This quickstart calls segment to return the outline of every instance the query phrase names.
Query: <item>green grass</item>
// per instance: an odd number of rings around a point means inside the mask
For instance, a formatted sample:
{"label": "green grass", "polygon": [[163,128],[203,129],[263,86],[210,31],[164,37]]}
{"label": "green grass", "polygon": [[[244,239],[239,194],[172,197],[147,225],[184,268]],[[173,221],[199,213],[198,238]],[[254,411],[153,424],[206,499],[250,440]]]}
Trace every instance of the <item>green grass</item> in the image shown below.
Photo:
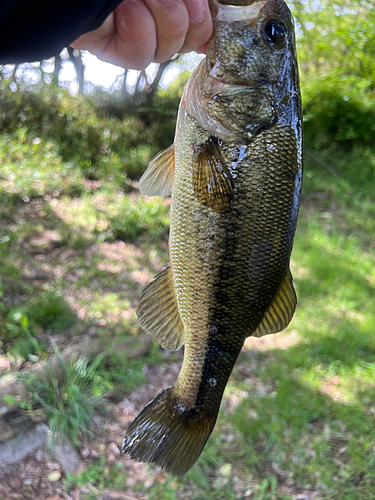
{"label": "green grass", "polygon": [[69,328],[73,326],[77,319],[74,313],[63,297],[54,293],[45,292],[45,293],[36,298],[31,300],[28,305],[27,310],[30,321],[31,321],[45,329],[61,331]]}
{"label": "green grass", "polygon": [[[126,488],[126,472],[124,471],[122,463],[117,463],[112,469],[106,465],[104,457],[100,457],[98,461],[92,464],[83,472],[77,476],[68,474],[64,484],[65,489],[68,490],[75,486],[81,487],[87,484],[95,484],[97,489],[100,491],[107,487],[120,490]],[[85,496],[86,500],[96,500],[98,495],[93,492]]]}
{"label": "green grass", "polygon": [[54,439],[60,439],[67,436],[77,447],[82,439],[90,433],[91,419],[103,393],[95,394],[93,390],[93,384],[99,366],[105,354],[98,356],[91,364],[86,357],[73,358],[68,365],[56,348],[55,353],[58,359],[62,375],[62,380],[58,380],[52,373],[43,380],[37,379],[31,375],[25,378],[29,391],[30,401],[26,405],[31,412],[37,404],[43,409],[48,420],[49,428]]}

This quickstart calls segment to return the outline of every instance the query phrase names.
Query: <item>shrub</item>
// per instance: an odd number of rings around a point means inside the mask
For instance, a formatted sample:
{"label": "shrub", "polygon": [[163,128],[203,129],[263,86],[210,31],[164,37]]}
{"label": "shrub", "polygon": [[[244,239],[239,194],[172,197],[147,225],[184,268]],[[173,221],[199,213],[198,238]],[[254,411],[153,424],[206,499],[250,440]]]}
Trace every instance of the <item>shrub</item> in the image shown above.
{"label": "shrub", "polygon": [[150,241],[159,239],[168,233],[169,225],[169,208],[164,199],[159,197],[148,199],[140,196],[132,200],[128,197],[124,197],[121,203],[116,207],[117,211],[110,218],[111,227],[115,237],[122,240],[134,240],[139,234],[146,234]]}
{"label": "shrub", "polygon": [[329,146],[333,141],[351,149],[356,143],[375,143],[375,95],[371,88],[371,82],[353,77],[342,79],[337,77],[334,73],[324,79],[312,82],[305,90],[304,99],[304,120],[305,138],[307,143],[319,148]]}
{"label": "shrub", "polygon": [[[78,97],[71,96],[68,91],[49,86],[36,92],[24,91],[11,92],[10,88],[3,88],[0,97],[0,130],[12,138],[25,150],[30,149],[30,155],[34,155],[34,162],[46,160],[48,164],[58,157],[59,163],[68,164],[69,168],[79,169],[85,177],[95,180],[113,178],[123,186],[127,175],[137,180],[146,168],[149,161],[155,154],[172,143],[179,100],[177,95],[158,95],[150,105],[136,105],[112,96],[105,95]],[[37,157],[42,145],[46,143],[54,144],[55,154],[54,158]],[[16,155],[18,150],[12,143],[6,156],[0,159],[0,164],[17,161]],[[23,164],[26,158],[20,158]]]}

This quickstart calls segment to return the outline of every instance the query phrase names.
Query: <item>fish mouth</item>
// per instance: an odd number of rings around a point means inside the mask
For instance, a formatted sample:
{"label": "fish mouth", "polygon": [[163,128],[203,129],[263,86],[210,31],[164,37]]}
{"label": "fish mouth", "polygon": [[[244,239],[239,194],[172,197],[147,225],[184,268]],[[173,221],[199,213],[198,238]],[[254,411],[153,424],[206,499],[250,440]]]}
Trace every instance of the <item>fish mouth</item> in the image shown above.
{"label": "fish mouth", "polygon": [[[221,61],[218,52],[215,33],[209,43],[206,57],[196,69],[191,77],[185,94],[186,110],[190,116],[194,118],[202,128],[227,143],[244,140],[243,136],[228,129],[219,117],[212,116],[208,108],[212,101],[218,102],[220,97],[237,98],[241,95],[250,97],[258,89],[270,86],[269,76],[263,72],[250,72],[246,75],[232,75]],[[220,24],[242,24],[254,26],[268,16],[276,17],[278,12],[277,5],[284,0],[209,0],[215,31],[219,29]]]}
{"label": "fish mouth", "polygon": [[225,21],[229,22],[240,21],[246,21],[252,24],[256,22],[260,12],[264,6],[272,0],[210,0],[209,2],[212,15],[214,21]]}
{"label": "fish mouth", "polygon": [[221,123],[213,119],[207,111],[206,106],[206,101],[221,92],[224,87],[225,83],[209,77],[209,88],[202,89],[200,83],[199,78],[202,73],[207,75],[207,72],[204,59],[197,67],[191,76],[189,83],[184,92],[183,101],[185,104],[187,113],[198,122],[200,126],[225,142],[232,142],[238,139],[238,137],[230,131]]}
{"label": "fish mouth", "polygon": [[228,5],[241,6],[249,5],[257,1],[258,0],[219,0],[219,3],[224,5]]}

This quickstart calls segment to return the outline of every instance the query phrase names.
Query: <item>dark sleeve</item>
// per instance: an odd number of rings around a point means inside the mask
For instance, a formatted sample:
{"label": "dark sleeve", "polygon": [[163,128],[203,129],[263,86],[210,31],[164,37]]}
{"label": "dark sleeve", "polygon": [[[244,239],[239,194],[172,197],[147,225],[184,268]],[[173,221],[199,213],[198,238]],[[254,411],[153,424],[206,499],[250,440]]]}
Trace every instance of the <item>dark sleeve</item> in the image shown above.
{"label": "dark sleeve", "polygon": [[65,47],[69,45],[79,36],[100,26],[121,0],[0,0],[0,64],[17,63],[43,60],[56,55]]}

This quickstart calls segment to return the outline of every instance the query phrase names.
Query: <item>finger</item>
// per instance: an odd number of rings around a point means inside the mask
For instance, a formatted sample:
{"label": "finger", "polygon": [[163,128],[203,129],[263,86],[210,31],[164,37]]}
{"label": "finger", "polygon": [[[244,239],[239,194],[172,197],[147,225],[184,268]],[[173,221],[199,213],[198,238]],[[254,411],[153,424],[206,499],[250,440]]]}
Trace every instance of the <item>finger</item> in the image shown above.
{"label": "finger", "polygon": [[128,69],[135,69],[139,70],[144,69],[153,61],[157,46],[157,36],[155,22],[153,17],[146,5],[142,0],[125,0],[115,9],[115,23],[117,30],[116,36],[112,40],[107,50],[116,55],[116,58],[120,61],[120,65]]}
{"label": "finger", "polygon": [[98,51],[102,51],[107,45],[116,32],[114,21],[114,16],[113,11],[105,20],[101,26],[95,30],[86,33],[82,35],[70,44],[74,49],[89,50],[95,53]]}
{"label": "finger", "polygon": [[189,27],[184,44],[180,51],[181,52],[189,52],[193,50],[197,50],[201,47],[208,41],[212,34],[212,20],[207,0],[184,0],[189,16]]}
{"label": "finger", "polygon": [[188,12],[183,0],[144,0],[149,10],[152,14],[156,25],[157,37],[157,47],[154,58],[154,62],[163,62],[169,59],[183,47],[185,41],[185,37],[189,26],[189,19]]}

